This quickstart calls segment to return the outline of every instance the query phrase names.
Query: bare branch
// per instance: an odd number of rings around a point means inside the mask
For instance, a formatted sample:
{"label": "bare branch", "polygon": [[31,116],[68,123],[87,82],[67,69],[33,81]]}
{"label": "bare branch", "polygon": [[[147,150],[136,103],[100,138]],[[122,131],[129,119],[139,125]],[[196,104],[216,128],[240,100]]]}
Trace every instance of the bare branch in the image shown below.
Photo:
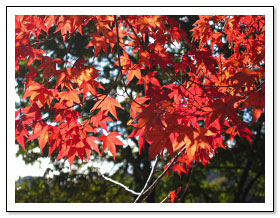
{"label": "bare branch", "polygon": [[168,195],[159,203],[164,203],[167,199],[169,195],[168,193]]}
{"label": "bare branch", "polygon": [[134,195],[140,195],[140,194],[139,192],[135,192],[135,191],[129,188],[123,184],[108,177],[104,175],[99,171],[98,170],[98,174],[102,176],[105,180],[109,181],[121,187],[125,190],[129,192]]}
{"label": "bare branch", "polygon": [[154,182],[154,183],[145,190],[141,195],[142,196],[139,196],[137,201],[134,202],[136,203],[140,203],[146,199],[154,188],[156,187],[160,180],[168,171],[171,167],[178,159],[181,154],[185,151],[186,147],[184,147],[170,162],[168,166],[160,175]]}
{"label": "bare branch", "polygon": [[159,156],[157,156],[156,159],[155,163],[146,182],[140,194],[136,199],[134,203],[138,203],[139,199],[141,199],[144,192],[149,186],[151,184],[154,174],[156,170],[157,164],[158,166]]}

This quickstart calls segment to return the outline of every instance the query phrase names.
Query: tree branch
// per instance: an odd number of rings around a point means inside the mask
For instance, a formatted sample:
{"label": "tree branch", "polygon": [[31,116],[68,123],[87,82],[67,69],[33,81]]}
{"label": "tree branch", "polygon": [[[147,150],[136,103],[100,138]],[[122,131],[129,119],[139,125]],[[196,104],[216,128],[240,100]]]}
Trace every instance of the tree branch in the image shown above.
{"label": "tree branch", "polygon": [[146,182],[140,194],[136,199],[134,202],[134,203],[138,203],[139,199],[141,199],[144,192],[151,183],[158,164],[159,159],[159,155],[158,157],[157,155],[155,163]]}
{"label": "tree branch", "polygon": [[239,183],[238,181],[237,192],[235,193],[235,197],[234,202],[241,203],[241,195],[244,185],[249,174],[250,168],[252,163],[253,162],[249,159],[246,164],[246,165],[242,174]]}
{"label": "tree branch", "polygon": [[166,174],[173,164],[177,161],[179,157],[186,149],[186,147],[184,147],[170,162],[168,166],[160,175],[154,182],[151,186],[150,186],[139,196],[137,201],[133,202],[136,203],[140,203],[147,198],[150,193],[157,185],[162,177]]}
{"label": "tree branch", "polygon": [[120,58],[119,43],[120,43],[119,40],[119,36],[118,25],[116,16],[115,15],[115,19],[117,30],[117,48],[118,64],[119,71],[118,75],[121,75],[122,81],[123,81],[124,89],[128,97],[134,102],[140,106],[144,106],[133,99],[133,96],[128,93],[127,87],[124,80],[122,73],[122,68]]}
{"label": "tree branch", "polygon": [[168,195],[159,203],[164,203],[167,199],[169,195],[168,193]]}
{"label": "tree branch", "polygon": [[183,198],[186,196],[186,193],[189,188],[192,178],[194,169],[194,166],[191,170],[190,176],[188,182],[183,191],[183,193],[180,198],[179,197],[178,203],[181,203]]}
{"label": "tree branch", "polygon": [[104,175],[100,172],[98,170],[98,174],[102,176],[105,180],[109,181],[121,187],[125,190],[129,192],[134,195],[140,195],[140,194],[139,192],[135,192],[135,191],[129,188],[123,184],[108,177]]}

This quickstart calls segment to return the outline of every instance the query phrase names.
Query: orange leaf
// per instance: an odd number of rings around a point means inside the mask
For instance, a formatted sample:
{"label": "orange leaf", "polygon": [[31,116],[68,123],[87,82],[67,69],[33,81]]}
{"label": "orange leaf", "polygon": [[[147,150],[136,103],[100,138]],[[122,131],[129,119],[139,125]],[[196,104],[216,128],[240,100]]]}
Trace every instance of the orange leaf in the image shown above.
{"label": "orange leaf", "polygon": [[106,113],[109,112],[118,120],[116,109],[115,107],[119,107],[119,108],[123,109],[123,108],[119,102],[115,99],[105,95],[103,95],[97,99],[99,99],[99,100],[94,106],[91,110],[92,111],[96,109],[101,109],[101,111],[106,111]]}
{"label": "orange leaf", "polygon": [[61,92],[59,94],[60,99],[61,97],[61,103],[63,100],[67,101],[66,105],[70,107],[73,106],[73,102],[75,102],[79,104],[80,102],[80,100],[78,94],[80,94],[80,91],[76,90],[69,90],[71,91],[67,91]]}
{"label": "orange leaf", "polygon": [[49,134],[48,127],[47,125],[43,127],[40,134],[39,141],[39,145],[41,149],[41,153],[43,152],[43,148],[44,148],[49,138]]}

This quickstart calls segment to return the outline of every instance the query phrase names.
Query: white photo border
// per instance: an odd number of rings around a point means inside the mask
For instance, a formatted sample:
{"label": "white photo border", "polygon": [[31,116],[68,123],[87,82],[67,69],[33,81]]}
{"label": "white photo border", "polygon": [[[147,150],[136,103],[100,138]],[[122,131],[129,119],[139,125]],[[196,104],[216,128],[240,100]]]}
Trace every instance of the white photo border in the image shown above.
{"label": "white photo border", "polygon": [[[89,6],[78,7],[59,7],[55,6],[25,7],[7,6],[7,19],[6,23],[7,27],[7,64],[6,68],[7,90],[7,121],[6,125],[7,131],[6,147],[7,157],[7,169],[6,173],[7,179],[6,189],[7,191],[6,206],[6,211],[10,212],[15,211],[99,211],[107,212],[110,211],[170,211],[194,211],[198,212],[207,211],[270,211],[274,211],[274,112],[273,108],[274,100],[274,63],[273,59],[274,55],[274,28],[273,24],[274,20],[274,6],[254,7],[237,6],[231,7],[227,6],[225,7],[186,7],[188,6],[176,7],[172,6],[168,7],[143,7],[103,7],[97,6],[93,7]],[[16,179],[13,174],[15,167],[15,160],[16,146],[14,146],[15,135],[14,108],[16,95],[14,90],[15,84],[14,69],[15,53],[14,35],[15,27],[15,15],[26,15],[29,14],[43,15],[48,14],[56,15],[60,14],[71,15],[81,15],[85,14],[104,15],[113,14],[124,15],[156,15],[160,14],[169,15],[231,15],[265,15],[265,26],[266,30],[265,35],[265,55],[266,67],[265,108],[266,112],[265,117],[265,203],[195,203],[157,204],[109,203],[59,203],[59,207],[54,203],[30,203],[26,204],[20,203],[15,203],[15,183]]]}

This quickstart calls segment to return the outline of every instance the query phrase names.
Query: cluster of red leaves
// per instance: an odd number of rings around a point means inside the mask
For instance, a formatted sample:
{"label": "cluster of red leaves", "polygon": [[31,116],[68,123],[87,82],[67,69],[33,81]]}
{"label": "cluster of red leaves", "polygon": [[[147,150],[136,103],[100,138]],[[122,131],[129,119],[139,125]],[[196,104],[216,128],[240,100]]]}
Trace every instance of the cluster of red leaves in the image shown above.
{"label": "cluster of red leaves", "polygon": [[[120,69],[121,77],[127,79],[123,85],[127,88],[132,80],[138,80],[137,86],[143,85],[145,91],[130,101],[131,107],[130,111],[131,119],[128,124],[134,126],[134,130],[129,137],[137,137],[140,153],[146,141],[150,144],[148,157],[152,159],[166,150],[173,156],[178,150],[183,152],[174,168],[180,175],[196,160],[206,165],[219,147],[226,148],[223,143],[225,134],[230,134],[232,138],[238,135],[251,141],[253,135],[237,112],[253,106],[253,122],[259,119],[264,109],[264,85],[265,29],[263,16],[200,16],[192,31],[192,44],[179,22],[167,16],[118,16],[118,20],[113,16],[65,16],[51,15],[49,16],[16,16],[16,70],[19,70],[19,60],[27,60],[28,75],[27,73],[24,98],[29,98],[30,106],[16,111],[16,141],[25,148],[25,140],[29,141],[38,138],[41,150],[48,144],[50,156],[57,149],[59,159],[67,157],[71,165],[76,156],[88,160],[93,149],[100,155],[99,146],[103,141],[103,151],[108,147],[115,159],[117,145],[124,145],[117,137],[121,134],[115,132],[109,133],[107,127],[107,122],[114,122],[112,118],[118,119],[116,107],[123,108],[116,99],[108,94],[98,94],[103,87],[97,80],[98,70],[86,67],[85,60],[80,60],[71,67],[57,70],[56,65],[66,61],[45,56],[43,50],[35,48],[30,42],[31,35],[37,38],[43,30],[46,34],[54,24],[64,39],[77,31],[83,34],[82,29],[90,20],[96,25],[97,32],[90,35],[91,39],[87,47],[94,47],[94,56],[98,56],[101,50],[105,53],[113,52],[113,46],[121,46],[123,53],[119,54],[115,64]],[[88,94],[97,101],[91,111],[99,113],[93,113],[81,122],[82,115],[74,109],[74,105],[83,105]],[[191,48],[189,52],[182,54],[179,61],[169,49],[167,45],[175,45],[183,42]],[[43,121],[41,110],[46,108],[50,111],[54,111],[55,116],[50,124]],[[231,48],[232,55],[227,58],[220,51],[219,55],[213,55],[214,49],[226,47]],[[95,134],[99,128],[107,131],[108,135],[103,135],[98,138]],[[45,88],[51,77],[56,79],[56,86]],[[36,58],[42,63],[38,70],[33,68],[32,64]],[[33,81],[40,73],[44,79],[44,85]],[[136,64],[129,58],[137,53],[139,59]],[[168,77],[161,84],[157,78],[160,74]],[[216,26],[222,26],[218,32]]]}
{"label": "cluster of red leaves", "polygon": [[177,190],[173,190],[169,192],[168,198],[169,198],[171,203],[175,203],[175,202],[178,197],[178,196],[182,189],[182,187],[179,187]]}

